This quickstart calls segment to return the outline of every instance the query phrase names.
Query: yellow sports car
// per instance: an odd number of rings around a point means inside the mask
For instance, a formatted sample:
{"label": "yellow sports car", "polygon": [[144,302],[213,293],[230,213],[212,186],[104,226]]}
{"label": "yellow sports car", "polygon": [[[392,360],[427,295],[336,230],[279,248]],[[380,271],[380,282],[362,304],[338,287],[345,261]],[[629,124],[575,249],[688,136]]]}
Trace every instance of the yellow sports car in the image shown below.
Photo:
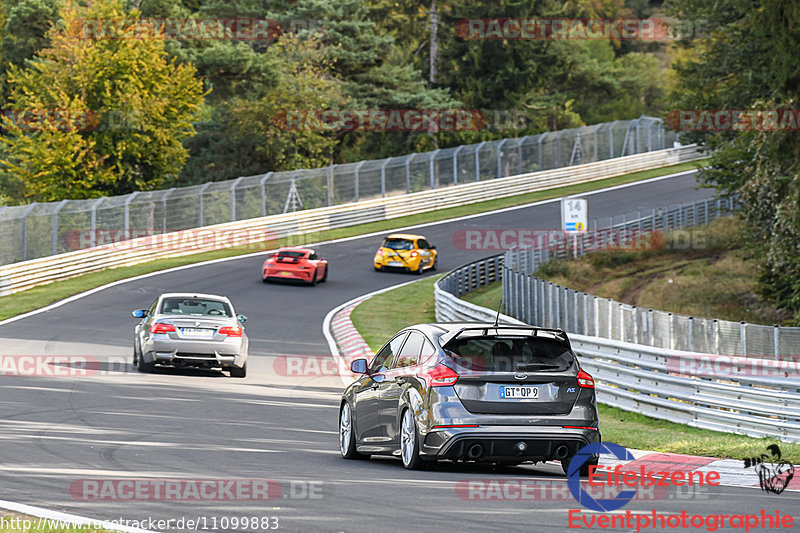
{"label": "yellow sports car", "polygon": [[374,259],[374,267],[376,271],[393,270],[401,270],[418,274],[422,274],[423,270],[436,270],[438,260],[436,247],[430,244],[424,236],[411,234],[390,234],[384,241],[376,253]]}

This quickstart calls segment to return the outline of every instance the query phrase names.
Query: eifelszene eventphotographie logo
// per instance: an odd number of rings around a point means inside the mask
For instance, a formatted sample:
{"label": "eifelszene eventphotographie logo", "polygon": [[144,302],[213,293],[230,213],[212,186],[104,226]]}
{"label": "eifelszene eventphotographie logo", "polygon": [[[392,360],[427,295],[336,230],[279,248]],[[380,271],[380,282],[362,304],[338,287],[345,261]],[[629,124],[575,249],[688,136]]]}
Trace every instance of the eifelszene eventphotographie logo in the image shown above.
{"label": "eifelszene eventphotographie logo", "polygon": [[792,463],[782,459],[780,448],[777,444],[766,446],[771,455],[763,454],[758,457],[744,458],[744,468],[754,468],[759,476],[759,481],[761,489],[768,493],[781,494],[788,486],[794,475],[794,467]]}

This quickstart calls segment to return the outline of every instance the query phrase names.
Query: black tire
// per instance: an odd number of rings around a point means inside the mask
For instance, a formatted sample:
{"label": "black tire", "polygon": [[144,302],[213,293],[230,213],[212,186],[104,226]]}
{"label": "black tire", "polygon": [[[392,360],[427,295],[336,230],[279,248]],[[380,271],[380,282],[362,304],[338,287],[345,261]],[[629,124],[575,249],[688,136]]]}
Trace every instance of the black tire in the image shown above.
{"label": "black tire", "polygon": [[316,286],[317,282],[317,270],[315,269],[309,282],[308,283],[309,286]]}
{"label": "black tire", "polygon": [[420,259],[420,262],[417,269],[411,272],[417,275],[422,275],[424,269],[423,267],[423,263]]}
{"label": "black tire", "polygon": [[247,373],[247,363],[246,360],[242,367],[231,367],[229,371],[231,377],[240,378],[245,378]]}
{"label": "black tire", "polygon": [[145,363],[141,352],[138,357],[137,370],[141,373],[152,373],[156,367],[154,362],[149,363]]}
{"label": "black tire", "polygon": [[382,266],[378,267],[377,266],[373,269],[377,272],[382,272],[384,270]]}
{"label": "black tire", "polygon": [[400,436],[401,442],[401,459],[405,468],[409,470],[431,470],[435,464],[435,461],[427,460],[423,459],[419,453],[419,436],[414,419],[413,415],[409,409],[405,409],[401,417],[401,432]]}
{"label": "black tire", "polygon": [[139,354],[138,341],[136,340],[135,339],[134,344],[132,363],[134,367],[138,367],[138,360]]}
{"label": "black tire", "polygon": [[[580,468],[579,477],[589,477],[589,467],[592,465],[597,466],[599,462],[599,457],[592,457],[583,464]],[[568,475],[569,465],[572,458],[573,457],[569,457],[560,461],[561,463],[562,469],[565,475]]]}
{"label": "black tire", "polygon": [[339,434],[340,452],[344,459],[355,460],[360,460],[367,459],[371,456],[357,452],[356,447],[355,437],[352,414],[352,410],[348,402],[344,402],[340,408],[339,427]]}
{"label": "black tire", "polygon": [[319,281],[322,283],[326,282],[327,280],[329,269],[329,265],[326,265],[325,267],[325,271],[323,275],[323,278]]}
{"label": "black tire", "polygon": [[431,271],[436,271],[438,266],[438,254],[434,259],[434,261],[431,267]]}
{"label": "black tire", "polygon": [[264,283],[268,283],[271,281],[267,278],[263,278],[262,276],[262,282]]}

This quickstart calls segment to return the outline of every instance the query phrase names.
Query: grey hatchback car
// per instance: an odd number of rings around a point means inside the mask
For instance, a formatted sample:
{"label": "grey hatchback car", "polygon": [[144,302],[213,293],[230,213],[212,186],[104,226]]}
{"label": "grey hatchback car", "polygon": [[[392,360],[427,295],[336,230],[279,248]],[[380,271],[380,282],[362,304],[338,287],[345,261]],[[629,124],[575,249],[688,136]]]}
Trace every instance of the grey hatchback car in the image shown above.
{"label": "grey hatchback car", "polygon": [[156,365],[166,365],[178,367],[221,368],[229,371],[232,377],[245,377],[247,369],[248,340],[242,325],[247,319],[244,315],[236,315],[231,301],[223,296],[192,293],[166,293],[158,297],[148,309],[140,309],[132,312],[133,317],[143,319],[135,326],[133,362],[140,372],[151,373]]}
{"label": "grey hatchback car", "polygon": [[[377,353],[369,364],[365,358],[352,361],[351,371],[362,376],[344,390],[339,409],[339,442],[341,455],[347,459],[364,459],[372,454],[399,456],[407,469],[431,468],[437,460],[486,462],[510,465],[557,460],[566,474],[571,460],[583,446],[601,440],[593,378],[582,369],[565,332],[561,330],[479,323],[433,323],[414,325],[400,331]],[[593,456],[579,468],[582,475],[587,475],[590,465],[597,464],[597,456]]]}

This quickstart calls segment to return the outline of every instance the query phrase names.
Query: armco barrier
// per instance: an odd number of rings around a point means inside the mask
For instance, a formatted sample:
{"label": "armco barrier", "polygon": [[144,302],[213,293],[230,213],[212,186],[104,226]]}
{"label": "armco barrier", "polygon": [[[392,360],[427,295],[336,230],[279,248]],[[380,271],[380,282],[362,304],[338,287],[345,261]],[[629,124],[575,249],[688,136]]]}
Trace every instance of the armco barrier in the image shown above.
{"label": "armco barrier", "polygon": [[631,172],[653,169],[702,158],[695,145],[691,145],[584,164],[560,169],[544,171],[397,196],[226,223],[162,235],[159,242],[166,240],[179,245],[164,246],[152,243],[152,238],[142,237],[121,243],[101,246],[13,264],[0,267],[0,297],[36,286],[113,267],[129,266],[164,257],[174,257],[207,251],[216,247],[187,238],[184,246],[182,236],[195,234],[199,231],[218,232],[234,232],[275,237],[306,234],[318,231],[395,218],[403,216],[554,188],[600,180]]}
{"label": "armco barrier", "polygon": [[[583,367],[595,378],[598,402],[649,416],[705,429],[743,434],[756,437],[772,437],[787,441],[800,442],[800,364],[776,361],[709,355],[646,346],[602,338],[570,333],[569,337]],[[464,280],[475,279],[475,273],[487,271],[501,259],[495,256],[460,267],[438,280],[434,287],[436,316],[438,321],[469,321],[494,322],[497,311],[461,300],[453,292],[463,294]],[[526,324],[509,316],[500,314],[501,324]]]}

